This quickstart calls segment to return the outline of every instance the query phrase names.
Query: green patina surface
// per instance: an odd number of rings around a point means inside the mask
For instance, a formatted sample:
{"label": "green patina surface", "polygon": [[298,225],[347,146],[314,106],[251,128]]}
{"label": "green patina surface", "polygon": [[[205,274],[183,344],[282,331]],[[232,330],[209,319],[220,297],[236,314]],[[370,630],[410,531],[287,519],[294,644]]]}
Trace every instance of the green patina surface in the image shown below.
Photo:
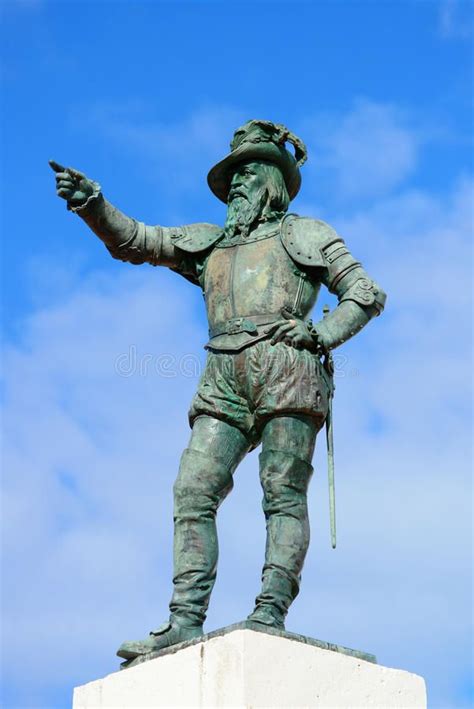
{"label": "green patina surface", "polygon": [[[325,222],[288,213],[289,201],[295,197],[301,185],[300,167],[307,157],[304,143],[282,125],[253,119],[236,131],[229,154],[209,171],[208,184],[216,196],[228,205],[225,226],[201,223],[175,227],[149,226],[127,216],[104,198],[100,185],[74,169],[50,162],[56,174],[57,193],[105,244],[112,256],[122,261],[168,267],[203,290],[209,324],[208,361],[188,414],[192,432],[174,487],[174,583],[169,620],[146,639],[123,643],[117,654],[129,661],[202,637],[202,628],[216,576],[218,552],[216,512],[232,487],[234,471],[247,452],[261,444],[259,463],[267,536],[261,588],[249,619],[269,628],[268,632],[283,632],[288,609],[299,592],[302,569],[309,541],[307,494],[317,433],[326,421],[329,461],[332,545],[336,546],[331,404],[333,392],[331,351],[361,330],[384,306],[386,296],[354,257],[341,237]],[[322,285],[338,297],[338,306],[317,324],[308,319]],[[294,145],[295,155],[285,148],[287,141]]]}

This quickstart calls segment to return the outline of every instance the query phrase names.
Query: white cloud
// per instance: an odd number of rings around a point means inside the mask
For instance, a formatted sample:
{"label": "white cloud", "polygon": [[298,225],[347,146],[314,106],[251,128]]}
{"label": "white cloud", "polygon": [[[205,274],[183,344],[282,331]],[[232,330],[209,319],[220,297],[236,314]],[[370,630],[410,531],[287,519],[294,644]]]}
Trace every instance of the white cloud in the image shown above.
{"label": "white cloud", "polygon": [[308,144],[309,154],[308,173],[320,178],[315,180],[320,189],[326,185],[333,198],[345,200],[362,197],[376,198],[386,194],[402,183],[416,167],[418,153],[422,141],[420,133],[411,125],[407,116],[395,105],[376,102],[363,98],[355,101],[352,109],[345,113],[341,112],[322,113],[306,121],[301,130]]}

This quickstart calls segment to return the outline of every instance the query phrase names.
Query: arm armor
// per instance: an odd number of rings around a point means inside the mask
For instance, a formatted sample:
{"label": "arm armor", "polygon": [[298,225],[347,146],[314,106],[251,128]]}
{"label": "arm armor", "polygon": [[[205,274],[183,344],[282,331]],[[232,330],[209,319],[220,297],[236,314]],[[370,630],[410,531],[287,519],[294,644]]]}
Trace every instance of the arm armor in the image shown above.
{"label": "arm armor", "polygon": [[378,316],[383,310],[386,298],[384,291],[370,278],[359,262],[355,260],[340,237],[337,236],[323,247],[322,252],[326,265],[324,280],[326,285],[331,292],[337,295],[339,302],[337,308],[330,313],[320,322],[313,326],[314,335],[323,348],[327,350],[337,347],[361,330],[374,316]]}
{"label": "arm armor", "polygon": [[325,284],[331,293],[337,294],[339,303],[336,309],[315,325],[308,323],[308,327],[318,346],[325,350],[331,349],[343,343],[366,325],[372,317],[382,312],[386,298],[385,294],[376,283],[371,280],[359,262],[355,260],[335,230],[323,221],[287,213],[281,224],[281,237],[283,245],[292,259],[303,269],[311,269],[317,279]]}
{"label": "arm armor", "polygon": [[148,226],[125,215],[104,198],[97,183],[95,183],[95,190],[84,205],[69,208],[80,216],[97,236],[104,242],[109,252],[114,258],[134,264],[147,263],[166,266],[180,273],[193,282],[198,283],[195,268],[196,256],[211,247],[222,235],[222,230],[212,224],[195,224],[179,227]]}
{"label": "arm armor", "polygon": [[113,257],[117,259],[135,264],[141,264],[147,262],[156,265],[161,251],[161,235],[159,231],[148,227],[124,214],[104,198],[96,182],[94,192],[83,205],[68,208],[79,215],[94,233],[102,240]]}

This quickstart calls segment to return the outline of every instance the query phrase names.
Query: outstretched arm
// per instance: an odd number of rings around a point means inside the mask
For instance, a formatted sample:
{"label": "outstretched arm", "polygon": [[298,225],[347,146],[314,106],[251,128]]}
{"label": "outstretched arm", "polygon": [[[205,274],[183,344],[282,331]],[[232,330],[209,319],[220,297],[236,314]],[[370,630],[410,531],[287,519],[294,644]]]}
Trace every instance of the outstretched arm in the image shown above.
{"label": "outstretched arm", "polygon": [[51,160],[50,165],[56,174],[57,195],[67,201],[68,209],[78,214],[98,237],[102,240],[113,257],[133,264],[150,263],[154,265],[163,265],[180,270],[183,253],[175,248],[173,241],[176,230],[157,226],[148,226],[125,215],[104,198],[99,184],[73,168],[66,168]]}

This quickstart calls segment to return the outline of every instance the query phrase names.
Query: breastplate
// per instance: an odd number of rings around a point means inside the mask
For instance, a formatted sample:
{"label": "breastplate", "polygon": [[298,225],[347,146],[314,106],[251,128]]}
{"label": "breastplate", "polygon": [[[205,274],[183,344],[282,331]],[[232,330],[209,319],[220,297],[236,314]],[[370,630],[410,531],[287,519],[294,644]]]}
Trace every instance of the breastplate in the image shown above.
{"label": "breastplate", "polygon": [[241,241],[236,244],[222,242],[214,248],[206,265],[204,283],[204,288],[211,338],[208,347],[212,349],[237,350],[265,336],[263,326],[257,325],[256,332],[228,332],[212,337],[212,333],[223,329],[226,322],[256,316],[253,320],[262,321],[269,315],[268,322],[280,319],[281,310],[285,308],[295,313],[297,317],[305,318],[313,306],[319,289],[319,284],[312,281],[293,262],[282,245],[279,230],[274,234],[258,240]]}

